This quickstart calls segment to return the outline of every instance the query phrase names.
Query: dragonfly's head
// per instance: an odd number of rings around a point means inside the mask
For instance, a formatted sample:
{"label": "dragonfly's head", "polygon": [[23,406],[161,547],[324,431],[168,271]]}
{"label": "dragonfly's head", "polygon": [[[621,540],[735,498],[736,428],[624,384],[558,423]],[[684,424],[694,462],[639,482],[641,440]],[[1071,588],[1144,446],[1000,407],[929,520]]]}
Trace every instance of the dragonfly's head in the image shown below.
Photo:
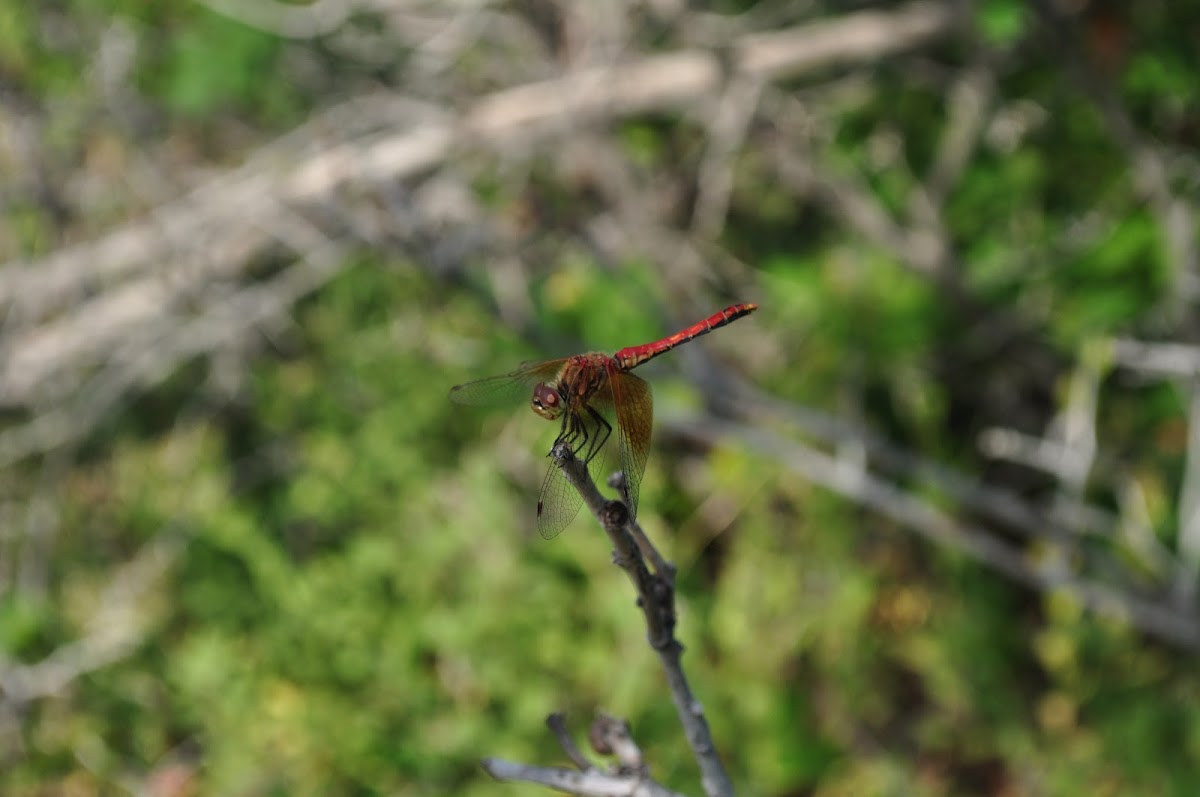
{"label": "dragonfly's head", "polygon": [[562,414],[565,407],[565,402],[562,396],[554,386],[546,383],[538,383],[534,389],[531,401],[531,409],[540,416],[549,420],[557,420]]}

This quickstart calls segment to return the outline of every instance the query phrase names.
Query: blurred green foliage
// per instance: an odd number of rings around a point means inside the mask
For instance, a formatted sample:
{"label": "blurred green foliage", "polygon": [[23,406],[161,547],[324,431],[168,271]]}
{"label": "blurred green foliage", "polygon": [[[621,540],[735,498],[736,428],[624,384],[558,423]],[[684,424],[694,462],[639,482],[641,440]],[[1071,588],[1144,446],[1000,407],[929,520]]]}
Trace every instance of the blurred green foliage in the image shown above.
{"label": "blurred green foliage", "polygon": [[[534,535],[534,506],[553,429],[525,410],[468,411],[445,400],[450,384],[509,370],[524,359],[633,345],[670,331],[660,313],[668,291],[655,265],[635,260],[602,267],[580,249],[530,283],[530,329],[511,330],[498,320],[478,273],[452,285],[390,255],[366,254],[294,310],[295,324],[272,356],[259,358],[234,399],[209,390],[201,373],[185,373],[102,430],[54,490],[63,529],[55,538],[53,587],[40,603],[12,593],[0,599],[0,652],[29,663],[83,635],[110,577],[149,539],[178,538],[182,553],[137,608],[146,636],[123,658],[82,677],[20,716],[19,750],[0,751],[0,792],[6,795],[99,794],[174,759],[197,764],[195,793],[233,795],[512,794],[532,791],[490,782],[476,764],[485,754],[548,763],[561,760],[542,720],[562,708],[579,728],[597,708],[629,718],[657,777],[675,789],[699,794],[699,782],[627,585],[596,526],[584,515],[553,543]],[[1035,595],[803,481],[736,444],[701,454],[665,440],[653,448],[639,515],[679,566],[685,662],[736,781],[748,795],[1193,794],[1200,783],[1200,681],[1193,659],[1139,637],[1118,621],[1085,613],[1068,594]],[[761,301],[762,310],[739,324],[741,341],[769,340],[755,376],[763,388],[794,402],[847,413],[933,457],[974,468],[973,428],[953,426],[962,398],[937,370],[942,357],[963,335],[965,313],[890,253],[826,228],[823,212],[780,190],[751,152],[740,165],[725,243],[752,267],[753,283],[721,286],[733,299]],[[1067,359],[1106,336],[1153,327],[1171,283],[1159,227],[1083,97],[1068,96],[1052,54],[1012,65],[997,88],[1002,97],[1036,96],[1054,115],[1012,148],[982,148],[948,199],[942,220],[959,249],[964,281],[983,312],[1014,307]],[[292,46],[192,6],[109,2],[107,11],[153,40],[134,71],[162,128],[196,136],[230,117],[282,131],[315,101],[275,69]],[[896,212],[935,154],[945,98],[881,67],[878,80],[894,88],[846,111],[827,154],[839,168],[867,169],[872,191]],[[1178,395],[1169,387],[1134,386],[1108,404],[1114,441],[1152,498],[1156,529],[1168,527],[1179,467]],[[1146,126],[1195,110],[1198,91],[1179,32],[1152,15],[1154,41],[1130,57],[1123,84]],[[28,3],[0,2],[0,64],[28,96],[83,91],[83,55],[39,38]],[[679,125],[638,123],[620,131],[631,161],[650,171],[679,156]],[[995,47],[1020,47],[1032,33],[1023,3],[981,3],[981,35]],[[665,411],[701,401],[666,365],[653,380]],[[1118,222],[1089,237],[1067,235],[1095,205]],[[900,130],[911,147],[871,168],[873,145]],[[45,220],[20,207],[5,214],[37,247]],[[704,340],[737,368],[750,367],[718,334]],[[724,526],[697,509],[712,497],[731,508]],[[9,489],[30,488],[38,474],[15,468]],[[94,3],[67,3],[62,16],[98,14]],[[495,185],[479,189],[496,206],[513,200]],[[1022,366],[1009,363],[988,374],[1001,379]]]}

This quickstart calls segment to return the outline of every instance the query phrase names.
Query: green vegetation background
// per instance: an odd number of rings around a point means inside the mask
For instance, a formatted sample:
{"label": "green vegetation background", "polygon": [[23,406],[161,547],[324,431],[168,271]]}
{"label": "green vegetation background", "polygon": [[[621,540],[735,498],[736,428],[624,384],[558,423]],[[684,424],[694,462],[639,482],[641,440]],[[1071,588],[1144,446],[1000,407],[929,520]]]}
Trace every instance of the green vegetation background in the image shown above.
{"label": "green vegetation background", "polygon": [[[12,750],[0,750],[0,793],[14,796],[116,794],[169,761],[194,764],[192,793],[220,795],[489,795],[534,793],[486,779],[476,762],[488,755],[549,764],[562,760],[542,720],[563,709],[579,729],[598,708],[630,719],[657,776],[673,788],[699,794],[698,781],[626,584],[597,528],[583,518],[552,543],[535,537],[532,512],[552,430],[525,410],[465,411],[446,402],[449,385],[509,369],[523,359],[641,343],[668,331],[661,267],[632,261],[608,267],[582,259],[531,279],[529,327],[515,330],[497,317],[483,265],[449,281],[395,255],[363,252],[333,281],[296,308],[286,340],[258,355],[235,401],[211,393],[199,364],[132,403],[97,433],[54,490],[61,518],[48,596],[0,595],[0,649],[9,660],[32,662],[81,635],[101,592],[140,546],[161,536],[180,540],[183,552],[137,607],[146,635],[123,657],[26,708]],[[717,450],[695,451],[668,437],[655,441],[643,489],[642,517],[681,569],[681,627],[689,670],[735,780],[746,795],[1194,794],[1200,782],[1200,679],[1193,657],[1084,612],[1068,597],[1036,595],[796,478],[733,439]],[[820,211],[796,207],[750,159],[742,168],[726,242],[750,267],[743,282],[713,292],[713,311],[727,300],[760,301],[760,312],[692,345],[784,400],[839,411],[849,390],[869,426],[964,469],[984,466],[946,422],[952,399],[934,364],[959,322],[935,287],[867,245],[822,229]],[[1170,285],[1156,225],[1085,99],[1060,86],[1060,67],[1043,52],[1008,70],[1002,91],[1045,101],[1055,118],[1016,152],[979,156],[946,210],[976,297],[985,307],[1034,305],[1041,336],[1066,360],[1104,337],[1152,329]],[[291,127],[324,98],[305,95],[271,69],[286,45],[191,4],[60,3],[62,17],[94,24],[101,12],[167,36],[142,52],[138,87],[165,133],[237,154],[252,139]],[[1171,17],[1164,4],[1148,4],[1122,85],[1128,105],[1149,128],[1175,112],[1193,127],[1178,140],[1196,144],[1195,19]],[[32,98],[68,98],[87,90],[80,73],[87,55],[45,37],[30,3],[0,3],[3,73]],[[848,162],[865,161],[872,132],[884,123],[904,127],[914,162],[930,158],[943,100],[880,69],[884,101],[847,110],[836,145]],[[1130,441],[1156,436],[1163,494],[1179,476],[1181,398],[1167,387],[1131,391],[1112,409]],[[1074,216],[1098,201],[1122,221],[1083,252],[1058,246]],[[651,167],[683,137],[676,121],[632,123],[622,132]],[[6,223],[30,254],[49,248],[54,221],[35,207],[8,207]],[[675,364],[652,373],[661,412],[682,414],[702,404]],[[1031,24],[1017,3],[989,3],[983,12],[992,37],[1020,39]],[[86,131],[86,119],[63,118],[58,133],[76,144],[121,131]],[[715,528],[697,508],[711,494],[728,503],[731,523]],[[10,496],[32,489],[38,469],[14,467],[4,476]],[[872,187],[884,197],[903,193],[906,175],[882,171]],[[1131,468],[1151,454],[1130,443]]]}

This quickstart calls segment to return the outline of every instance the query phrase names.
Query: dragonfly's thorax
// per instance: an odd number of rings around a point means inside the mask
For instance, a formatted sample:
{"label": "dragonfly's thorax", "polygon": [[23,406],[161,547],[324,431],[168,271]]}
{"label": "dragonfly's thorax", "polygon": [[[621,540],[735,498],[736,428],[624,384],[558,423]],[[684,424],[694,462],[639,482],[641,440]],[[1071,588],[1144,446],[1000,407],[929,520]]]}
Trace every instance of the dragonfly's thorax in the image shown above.
{"label": "dragonfly's thorax", "polygon": [[558,385],[560,393],[566,400],[573,410],[585,404],[609,382],[609,367],[612,361],[607,355],[594,353],[574,356],[567,360],[559,376]]}
{"label": "dragonfly's thorax", "polygon": [[577,413],[609,381],[608,368],[610,358],[603,354],[583,354],[568,358],[554,383],[540,383],[535,386],[531,400],[531,409],[540,416],[550,420],[558,419],[565,412]]}

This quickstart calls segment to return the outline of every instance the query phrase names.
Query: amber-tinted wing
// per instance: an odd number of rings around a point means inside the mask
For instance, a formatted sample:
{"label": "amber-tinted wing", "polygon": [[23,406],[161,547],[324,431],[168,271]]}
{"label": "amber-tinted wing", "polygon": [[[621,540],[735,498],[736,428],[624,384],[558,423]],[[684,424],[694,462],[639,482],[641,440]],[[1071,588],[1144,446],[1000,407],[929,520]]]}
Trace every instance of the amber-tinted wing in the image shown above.
{"label": "amber-tinted wing", "polygon": [[616,434],[618,438],[621,468],[625,476],[628,504],[631,516],[636,517],[640,485],[648,457],[652,431],[653,413],[653,403],[651,389],[648,383],[635,375],[614,368],[610,369],[610,383],[617,424]]}
{"label": "amber-tinted wing", "polygon": [[533,386],[540,382],[549,382],[555,380],[565,361],[565,358],[522,364],[518,369],[508,374],[483,379],[454,386],[450,391],[449,396],[452,401],[459,404],[478,406],[491,406],[526,403],[531,399]]}

